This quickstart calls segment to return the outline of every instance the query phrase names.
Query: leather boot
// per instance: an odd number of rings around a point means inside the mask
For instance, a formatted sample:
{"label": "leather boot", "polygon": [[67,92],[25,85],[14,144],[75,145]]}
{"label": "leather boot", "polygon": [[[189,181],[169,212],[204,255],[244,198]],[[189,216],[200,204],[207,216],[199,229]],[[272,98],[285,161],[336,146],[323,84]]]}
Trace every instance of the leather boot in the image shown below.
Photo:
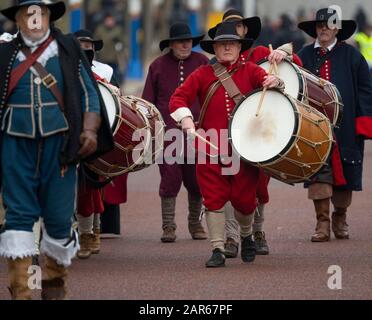
{"label": "leather boot", "polygon": [[46,272],[48,279],[42,281],[42,291],[41,296],[43,300],[65,300],[67,295],[66,283],[67,277],[67,268],[58,264],[55,260],[47,256],[46,256],[45,262]]}
{"label": "leather boot", "polygon": [[94,234],[93,232],[94,238],[93,237],[92,240],[90,248],[91,254],[99,254],[100,250],[101,241],[100,240],[100,229],[94,229]]}
{"label": "leather boot", "polygon": [[163,230],[163,234],[161,238],[161,241],[165,243],[171,243],[176,241],[176,236],[175,232],[177,225],[176,227],[175,220],[175,215],[176,199],[175,197],[165,198],[162,197],[161,200],[162,216]]}
{"label": "leather boot", "polygon": [[206,267],[209,268],[214,268],[225,267],[225,256],[221,249],[218,249],[218,248],[214,250],[213,251],[211,258],[206,262]]}
{"label": "leather boot", "polygon": [[10,283],[9,292],[10,290],[12,300],[31,300],[31,290],[28,285],[28,281],[29,277],[28,270],[32,263],[32,257],[27,257],[27,258],[12,260],[14,259],[8,259],[8,267],[10,279]]}
{"label": "leather boot", "polygon": [[349,236],[348,225],[346,221],[346,215],[347,209],[340,208],[336,208],[332,215],[332,230],[334,233],[336,238],[342,240],[349,239]]}
{"label": "leather boot", "polygon": [[317,222],[316,230],[311,239],[312,242],[328,242],[330,239],[330,199],[323,199],[321,200],[314,200],[314,204],[316,212]]}
{"label": "leather boot", "polygon": [[91,255],[92,253],[91,248],[93,243],[95,239],[95,235],[93,234],[92,234],[85,233],[80,235],[79,240],[80,245],[80,249],[77,254],[77,257],[80,259],[88,259]]}
{"label": "leather boot", "polygon": [[193,195],[189,193],[188,196],[189,207],[188,226],[189,231],[192,237],[192,239],[197,240],[205,240],[208,238],[206,233],[202,225],[201,221],[202,201],[202,197],[198,195],[198,196]]}
{"label": "leather boot", "polygon": [[254,234],[254,238],[256,245],[256,254],[259,255],[269,255],[269,248],[267,243],[266,238],[265,232],[261,231],[256,231]]}
{"label": "leather boot", "polygon": [[237,258],[239,249],[239,243],[237,243],[234,239],[230,238],[227,238],[225,244],[225,257],[228,259],[232,259]]}
{"label": "leather boot", "polygon": [[161,241],[164,243],[172,243],[176,241],[176,237],[177,238],[175,233],[175,229],[171,227],[165,227],[164,231],[163,229],[163,234],[161,238]]}
{"label": "leather boot", "polygon": [[253,235],[246,237],[241,239],[241,257],[243,262],[246,263],[251,263],[255,260],[256,256],[256,246]]}

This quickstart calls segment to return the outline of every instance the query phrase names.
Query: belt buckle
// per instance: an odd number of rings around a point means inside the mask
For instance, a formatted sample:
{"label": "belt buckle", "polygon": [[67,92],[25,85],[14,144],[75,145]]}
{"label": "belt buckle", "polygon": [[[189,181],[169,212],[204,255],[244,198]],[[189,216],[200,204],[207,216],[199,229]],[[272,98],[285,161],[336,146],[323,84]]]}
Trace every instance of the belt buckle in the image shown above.
{"label": "belt buckle", "polygon": [[57,81],[53,75],[49,73],[48,75],[43,78],[42,77],[42,82],[47,89],[48,87],[48,89],[55,85],[57,82]]}

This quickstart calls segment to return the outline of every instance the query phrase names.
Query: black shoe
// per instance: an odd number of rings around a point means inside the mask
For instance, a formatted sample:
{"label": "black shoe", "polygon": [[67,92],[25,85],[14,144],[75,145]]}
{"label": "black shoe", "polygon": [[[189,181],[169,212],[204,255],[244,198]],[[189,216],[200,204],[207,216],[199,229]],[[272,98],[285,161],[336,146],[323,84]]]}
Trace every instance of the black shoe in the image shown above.
{"label": "black shoe", "polygon": [[226,258],[237,258],[238,254],[239,246],[239,244],[232,239],[230,238],[229,237],[226,241],[225,246],[225,251],[224,253]]}
{"label": "black shoe", "polygon": [[269,248],[267,244],[267,242],[265,238],[265,233],[261,231],[257,231],[259,232],[255,232],[254,237],[256,245],[256,255],[269,255]]}
{"label": "black shoe", "polygon": [[213,252],[212,257],[207,261],[206,266],[208,268],[213,268],[224,267],[225,265],[225,256],[223,252],[219,249],[215,249]]}
{"label": "black shoe", "polygon": [[241,257],[244,263],[250,263],[254,261],[256,256],[256,245],[254,239],[253,241],[253,236],[249,236],[245,238],[242,238],[241,251]]}

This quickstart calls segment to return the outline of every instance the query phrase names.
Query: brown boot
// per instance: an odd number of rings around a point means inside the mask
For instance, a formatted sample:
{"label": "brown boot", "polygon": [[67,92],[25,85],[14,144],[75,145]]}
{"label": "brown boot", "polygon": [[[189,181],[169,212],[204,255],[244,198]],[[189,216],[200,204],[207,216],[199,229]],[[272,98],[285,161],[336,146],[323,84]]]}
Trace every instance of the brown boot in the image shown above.
{"label": "brown boot", "polygon": [[166,227],[165,229],[164,227],[162,238],[161,236],[161,241],[164,243],[172,243],[176,241],[176,238],[175,229],[171,227]]}
{"label": "brown boot", "polygon": [[163,234],[161,238],[161,241],[167,243],[175,242],[176,238],[175,231],[176,230],[177,226],[175,222],[175,215],[176,199],[175,197],[165,198],[162,197],[161,200],[162,218],[162,222]]}
{"label": "brown boot", "polygon": [[27,258],[12,260],[14,259],[8,259],[8,266],[10,279],[10,283],[9,292],[10,290],[12,300],[31,300],[31,290],[28,285],[29,274],[28,273],[28,269],[32,264],[32,257],[27,257]]}
{"label": "brown boot", "polygon": [[48,279],[42,281],[42,291],[41,296],[43,300],[65,300],[67,295],[66,283],[67,275],[67,269],[63,266],[59,265],[55,260],[47,256],[46,256],[45,262],[46,272]]}
{"label": "brown boot", "polygon": [[188,226],[189,231],[191,236],[193,240],[205,240],[208,238],[207,234],[204,229],[201,222],[202,202],[202,197],[198,195],[193,195],[189,193],[188,196],[189,207]]}
{"label": "brown boot", "polygon": [[91,247],[90,245],[91,254],[99,254],[100,250],[100,244],[101,246],[100,237],[100,229],[95,229],[94,232],[94,238],[92,238]]}
{"label": "brown boot", "polygon": [[334,233],[336,238],[342,240],[349,239],[348,225],[346,222],[346,213],[347,209],[337,208],[336,207],[336,211],[332,213],[332,230]]}
{"label": "brown boot", "polygon": [[92,244],[93,243],[95,239],[95,235],[93,234],[81,234],[80,237],[79,241],[80,243],[80,249],[77,254],[77,257],[81,259],[87,259],[91,256],[92,252],[91,250]]}
{"label": "brown boot", "polygon": [[316,230],[311,239],[312,242],[328,242],[330,239],[330,215],[329,217],[330,209],[330,199],[325,199],[321,200],[314,200],[315,210],[316,210],[317,222]]}

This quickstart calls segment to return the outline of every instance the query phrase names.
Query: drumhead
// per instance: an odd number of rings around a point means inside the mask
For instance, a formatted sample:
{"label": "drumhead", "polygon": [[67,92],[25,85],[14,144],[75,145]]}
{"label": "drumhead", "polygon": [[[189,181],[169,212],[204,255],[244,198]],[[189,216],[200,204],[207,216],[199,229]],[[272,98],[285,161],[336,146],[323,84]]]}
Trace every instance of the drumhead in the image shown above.
{"label": "drumhead", "polygon": [[102,96],[106,110],[111,128],[113,132],[115,128],[117,123],[117,118],[116,116],[120,114],[119,111],[119,107],[117,103],[118,103],[115,99],[112,92],[111,92],[109,88],[100,82],[98,82],[98,87]]}
{"label": "drumhead", "polygon": [[[300,95],[303,91],[303,81],[300,72],[294,64],[286,60],[278,65],[279,77],[284,81],[285,85],[285,92],[292,97],[301,101],[303,99]],[[270,63],[266,60],[262,60],[264,61],[258,63],[259,66],[263,68],[267,73],[270,68]]]}
{"label": "drumhead", "polygon": [[229,135],[230,141],[233,147],[243,160],[255,163],[262,163],[274,161],[275,158],[284,153],[289,148],[294,135],[298,128],[298,120],[295,114],[295,106],[288,96],[278,91],[274,90],[267,90],[259,117],[256,117],[257,110],[262,93],[262,89],[254,92],[245,99],[235,110],[232,117],[229,128]]}

